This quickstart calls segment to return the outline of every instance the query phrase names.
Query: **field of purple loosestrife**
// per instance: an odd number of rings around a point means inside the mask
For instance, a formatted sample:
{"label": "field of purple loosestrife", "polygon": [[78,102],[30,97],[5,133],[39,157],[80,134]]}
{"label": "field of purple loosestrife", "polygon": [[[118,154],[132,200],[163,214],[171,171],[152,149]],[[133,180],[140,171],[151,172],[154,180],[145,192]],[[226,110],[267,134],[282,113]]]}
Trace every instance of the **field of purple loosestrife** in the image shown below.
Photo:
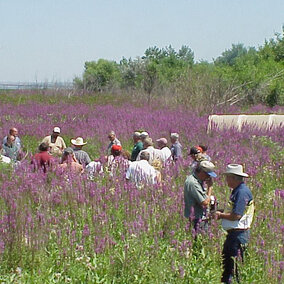
{"label": "field of purple loosestrife", "polygon": [[[26,159],[16,168],[0,165],[0,281],[6,283],[220,283],[221,271],[221,254],[225,233],[221,228],[219,221],[211,220],[209,231],[202,234],[193,248],[194,233],[183,215],[183,186],[192,159],[187,155],[189,148],[197,144],[209,145],[208,153],[216,165],[218,176],[214,184],[214,193],[223,209],[231,193],[222,174],[227,163],[242,163],[251,177],[246,181],[254,194],[256,209],[250,243],[245,256],[245,262],[240,264],[241,283],[284,283],[284,257],[284,129],[262,130],[248,127],[241,133],[232,128],[207,134],[208,114],[199,114],[192,110],[172,109],[126,104],[92,104],[86,99],[79,102],[58,99],[57,103],[50,103],[43,98],[35,102],[21,94],[22,99],[6,98],[0,104],[0,137],[4,137],[11,127],[17,127],[26,153]],[[162,182],[158,185],[139,188],[125,181],[125,170],[122,166],[111,176],[106,172],[97,174],[93,180],[88,179],[85,173],[80,175],[58,171],[55,167],[46,174],[35,172],[29,161],[43,137],[51,133],[54,126],[60,126],[65,143],[69,146],[71,138],[82,136],[88,143],[84,148],[92,159],[101,159],[105,155],[108,142],[107,135],[110,130],[114,130],[125,149],[131,151],[132,143],[132,133],[136,130],[146,130],[154,140],[161,137],[169,138],[170,132],[178,132],[183,146],[183,160],[162,171]],[[283,108],[271,110],[257,105],[246,113],[257,113],[284,112]],[[241,113],[237,108],[226,110],[232,113]]]}

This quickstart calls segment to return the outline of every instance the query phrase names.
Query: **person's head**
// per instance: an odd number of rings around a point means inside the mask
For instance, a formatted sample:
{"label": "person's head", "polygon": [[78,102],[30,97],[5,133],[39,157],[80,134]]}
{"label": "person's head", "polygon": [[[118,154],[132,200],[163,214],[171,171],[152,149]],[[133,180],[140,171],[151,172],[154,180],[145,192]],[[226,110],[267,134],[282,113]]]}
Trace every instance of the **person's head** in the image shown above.
{"label": "person's head", "polygon": [[165,138],[160,138],[156,140],[157,144],[157,146],[160,150],[161,149],[167,146],[167,139]]}
{"label": "person's head", "polygon": [[124,151],[123,149],[121,154],[124,159],[129,160],[131,159],[131,155],[129,151],[125,150]]}
{"label": "person's head", "polygon": [[170,137],[171,143],[173,143],[177,142],[179,138],[179,134],[177,133],[171,133]]}
{"label": "person's head", "polygon": [[49,147],[50,146],[46,143],[44,142],[40,144],[38,148],[40,152],[48,151]]}
{"label": "person's head", "polygon": [[72,148],[70,147],[68,147],[64,149],[62,157],[62,163],[66,161],[69,161],[73,160],[74,154],[74,152]]}
{"label": "person's head", "polygon": [[201,161],[198,165],[196,169],[195,168],[195,172],[198,177],[201,181],[205,181],[210,179],[213,178],[217,177],[216,173],[214,172],[215,166],[212,162],[206,161]]}
{"label": "person's head", "polygon": [[108,135],[108,139],[112,142],[115,140],[116,136],[115,132],[114,131],[110,131]]}
{"label": "person's head", "polygon": [[207,149],[208,151],[208,146],[204,145],[199,145],[198,148],[199,146],[202,150],[202,153],[206,153]]}
{"label": "person's head", "polygon": [[191,147],[190,150],[189,155],[190,155],[192,159],[196,161],[197,159],[198,154],[202,153],[200,151],[200,149],[198,149],[195,147]]}
{"label": "person's head", "polygon": [[244,178],[248,177],[248,174],[244,173],[243,170],[243,166],[239,164],[230,164],[228,165],[227,165],[225,173],[224,173],[226,177],[226,181],[229,187],[234,189],[235,188],[244,181]]}
{"label": "person's head", "polygon": [[140,160],[144,160],[149,161],[150,157],[150,156],[149,152],[145,151],[142,151],[140,156]]}
{"label": "person's head", "polygon": [[119,145],[113,145],[111,148],[111,154],[115,157],[120,156],[122,151],[122,147]]}
{"label": "person's head", "polygon": [[142,139],[140,137],[141,133],[136,131],[136,132],[133,133],[133,139],[134,143],[136,143]]}
{"label": "person's head", "polygon": [[8,145],[12,145],[15,141],[15,136],[13,135],[8,135],[7,139],[7,143]]}
{"label": "person's head", "polygon": [[17,137],[18,136],[18,132],[17,128],[12,128],[9,130],[9,134],[14,136]]}
{"label": "person's head", "polygon": [[149,134],[145,131],[143,131],[142,133],[141,131],[140,138],[143,143],[145,139],[149,138]]}
{"label": "person's head", "polygon": [[53,137],[58,137],[59,136],[61,131],[59,127],[54,127],[52,134]]}
{"label": "person's head", "polygon": [[244,177],[232,174],[227,174],[226,176],[226,180],[227,184],[229,187],[234,189],[235,188],[241,183],[244,181]]}
{"label": "person's head", "polygon": [[143,141],[143,145],[144,149],[149,148],[147,147],[153,146],[153,143],[151,138],[147,138]]}
{"label": "person's head", "polygon": [[80,149],[85,145],[88,143],[86,141],[85,143],[82,137],[78,137],[75,139],[71,139],[71,143],[76,149]]}

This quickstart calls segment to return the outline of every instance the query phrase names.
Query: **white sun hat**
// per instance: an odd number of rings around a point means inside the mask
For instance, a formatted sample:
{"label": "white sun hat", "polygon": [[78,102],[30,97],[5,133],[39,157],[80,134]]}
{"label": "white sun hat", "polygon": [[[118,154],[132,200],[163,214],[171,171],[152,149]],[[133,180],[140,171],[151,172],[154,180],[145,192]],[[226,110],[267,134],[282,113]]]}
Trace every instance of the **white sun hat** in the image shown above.
{"label": "white sun hat", "polygon": [[145,131],[143,131],[140,135],[141,138],[145,138],[149,136],[149,134]]}
{"label": "white sun hat", "polygon": [[250,176],[248,174],[243,172],[243,166],[239,164],[229,164],[226,168],[226,170],[224,174],[233,174],[239,176],[246,177]]}
{"label": "white sun hat", "polygon": [[171,138],[178,139],[179,138],[179,134],[177,133],[171,133],[170,136]]}
{"label": "white sun hat", "polygon": [[82,137],[78,137],[75,139],[71,139],[71,144],[75,145],[76,146],[82,146],[87,144],[87,142],[84,142]]}

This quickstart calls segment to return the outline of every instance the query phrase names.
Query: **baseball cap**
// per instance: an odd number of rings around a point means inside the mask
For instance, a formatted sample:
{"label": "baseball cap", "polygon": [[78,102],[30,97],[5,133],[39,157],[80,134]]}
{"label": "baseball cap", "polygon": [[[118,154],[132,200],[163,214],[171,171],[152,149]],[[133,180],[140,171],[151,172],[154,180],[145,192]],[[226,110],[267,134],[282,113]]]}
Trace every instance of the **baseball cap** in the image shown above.
{"label": "baseball cap", "polygon": [[54,127],[53,132],[56,133],[60,133],[61,131],[59,127]]}
{"label": "baseball cap", "polygon": [[112,145],[111,149],[114,151],[122,151],[122,147],[119,145]]}
{"label": "baseball cap", "polygon": [[159,144],[159,142],[164,144],[165,146],[167,143],[167,139],[165,138],[160,138],[155,141],[158,142]]}
{"label": "baseball cap", "polygon": [[217,174],[214,172],[215,166],[212,162],[206,161],[201,161],[199,166],[201,170],[202,170],[208,174],[210,176],[215,178],[216,176],[217,178]]}
{"label": "baseball cap", "polygon": [[196,148],[197,147],[193,147],[189,149],[191,150],[190,151],[189,155],[195,155],[199,153],[200,153],[200,149]]}

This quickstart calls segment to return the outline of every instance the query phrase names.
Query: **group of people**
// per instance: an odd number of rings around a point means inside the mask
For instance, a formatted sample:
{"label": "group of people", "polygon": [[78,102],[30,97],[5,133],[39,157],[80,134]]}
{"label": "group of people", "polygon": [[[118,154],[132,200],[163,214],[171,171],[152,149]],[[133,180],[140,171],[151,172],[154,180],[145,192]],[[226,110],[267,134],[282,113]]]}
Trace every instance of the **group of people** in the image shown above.
{"label": "group of people", "polygon": [[[234,276],[238,279],[235,260],[237,256],[243,257],[243,252],[249,240],[250,229],[254,212],[254,203],[252,193],[245,184],[243,179],[249,176],[243,170],[243,166],[238,164],[229,164],[226,169],[225,174],[228,186],[232,189],[228,207],[224,211],[218,210],[210,211],[210,207],[214,207],[213,184],[213,179],[217,177],[215,167],[207,153],[207,145],[198,145],[190,149],[189,155],[192,159],[189,174],[186,179],[184,187],[184,216],[188,218],[197,234],[201,230],[207,230],[209,218],[221,219],[223,228],[227,231],[227,237],[222,251],[224,269],[222,277],[222,283],[231,283]],[[167,139],[163,137],[156,140],[156,148],[154,143],[147,132],[133,132],[133,148],[131,153],[124,150],[114,131],[110,131],[108,135],[109,143],[106,148],[105,167],[110,175],[114,175],[118,168],[124,170],[126,180],[135,183],[137,187],[156,184],[161,182],[161,172],[162,168],[170,166],[182,158],[182,146],[179,140],[179,133],[170,133],[171,146],[169,148]],[[43,139],[39,146],[39,151],[32,157],[32,163],[46,173],[55,156],[62,158],[59,167],[63,170],[69,169],[78,173],[88,172],[90,176],[104,171],[101,161],[92,161],[88,153],[81,148],[87,144],[81,136],[70,140],[71,147],[66,147],[64,140],[60,135],[61,131],[60,127],[54,127],[52,133]],[[23,156],[21,140],[18,136],[17,128],[11,128],[8,135],[3,138],[0,161],[5,162],[12,162],[17,163]]]}

